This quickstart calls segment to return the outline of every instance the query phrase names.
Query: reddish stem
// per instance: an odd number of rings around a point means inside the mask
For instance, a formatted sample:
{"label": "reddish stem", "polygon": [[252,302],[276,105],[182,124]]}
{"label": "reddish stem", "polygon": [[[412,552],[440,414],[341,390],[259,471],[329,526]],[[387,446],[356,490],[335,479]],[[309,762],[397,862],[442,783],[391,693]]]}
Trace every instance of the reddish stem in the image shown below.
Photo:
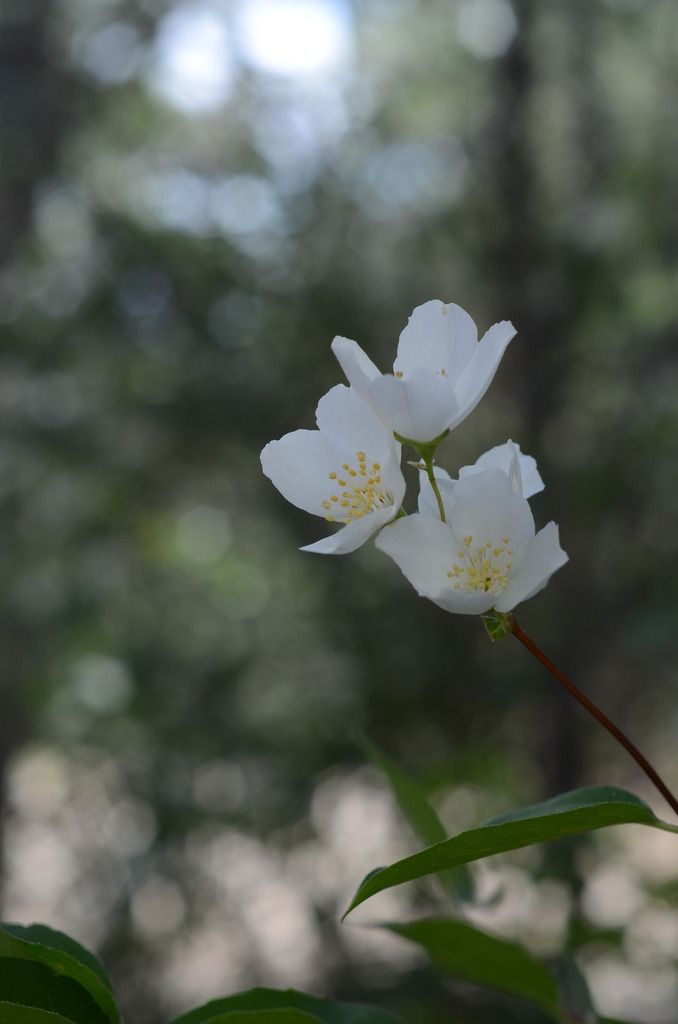
{"label": "reddish stem", "polygon": [[541,650],[537,645],[522,629],[511,614],[510,619],[510,627],[513,634],[569,693],[623,746],[667,801],[673,810],[678,816],[678,801],[650,763],[626,735],[585,695],[575,685]]}

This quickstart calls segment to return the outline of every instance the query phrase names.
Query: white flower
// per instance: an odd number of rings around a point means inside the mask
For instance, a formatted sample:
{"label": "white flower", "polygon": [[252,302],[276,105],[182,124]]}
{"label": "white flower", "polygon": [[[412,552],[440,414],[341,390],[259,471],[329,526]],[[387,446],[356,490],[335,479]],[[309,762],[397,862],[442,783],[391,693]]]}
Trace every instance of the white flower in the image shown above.
{"label": "white flower", "polygon": [[[537,469],[536,461],[533,457],[522,453],[519,445],[509,439],[506,443],[492,448],[479,457],[473,465],[462,467],[459,472],[459,479],[492,468],[500,469],[508,475],[513,489],[527,499],[544,489],[544,483]],[[421,513],[439,518],[439,511],[436,497],[426,474],[422,472],[420,476],[420,488],[418,506]],[[451,506],[453,491],[459,480],[453,480],[445,469],[435,466],[434,472],[446,514]]]}
{"label": "white flower", "polygon": [[389,427],[401,437],[424,444],[431,442],[462,421],[475,407],[489,387],[505,349],[516,332],[510,322],[504,320],[490,328],[479,342],[476,327],[470,316],[459,306],[432,300],[415,309],[400,336],[393,374],[382,374],[355,341],[340,337],[333,339],[332,348],[350,384],[375,410]]}
{"label": "white flower", "polygon": [[505,613],[543,589],[552,574],[569,560],[559,544],[558,528],[553,521],[537,533],[528,501],[514,488],[518,456],[513,454],[513,477],[500,469],[492,468],[466,474],[454,485],[446,501],[446,524],[429,514],[417,514],[403,518],[390,526],[377,538],[376,547],[391,556],[420,595],[428,598],[447,611],[465,614],[481,614],[493,608]]}
{"label": "white flower", "polygon": [[400,446],[382,422],[351,388],[338,384],[321,399],[316,410],[317,430],[298,430],[266,445],[261,454],[263,472],[292,504],[329,521],[344,524],[339,531],[301,550],[332,554],[348,553],[356,549],[399,512],[405,490],[405,482],[400,467]]}

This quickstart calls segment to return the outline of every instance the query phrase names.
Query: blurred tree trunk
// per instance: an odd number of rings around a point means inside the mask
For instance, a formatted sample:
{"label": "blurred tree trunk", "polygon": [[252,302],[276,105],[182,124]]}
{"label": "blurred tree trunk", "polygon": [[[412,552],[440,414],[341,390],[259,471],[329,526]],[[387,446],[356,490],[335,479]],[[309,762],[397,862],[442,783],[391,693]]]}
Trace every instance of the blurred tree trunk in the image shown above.
{"label": "blurred tree trunk", "polygon": [[[532,102],[538,85],[535,61],[535,24],[541,8],[534,0],[513,0],[519,27],[514,41],[504,58],[496,63],[495,80],[496,107],[487,137],[494,143],[489,162],[492,176],[486,187],[490,189],[493,224],[486,234],[496,283],[496,319],[508,318],[517,326],[520,342],[512,352],[524,432],[521,442],[527,451],[538,450],[549,483],[548,496],[553,510],[559,506],[555,475],[549,473],[542,442],[545,429],[559,402],[560,384],[564,376],[568,347],[565,343],[575,312],[562,249],[551,242],[540,215],[540,184],[533,155]],[[577,786],[580,772],[579,709],[544,677],[544,707],[551,711],[544,723],[540,754],[548,792],[558,792]],[[567,650],[566,667],[576,678],[589,653],[569,643],[572,594],[563,595],[558,644],[551,654],[558,663]],[[578,26],[581,4],[573,4],[572,24]]]}
{"label": "blurred tree trunk", "polygon": [[[57,161],[65,108],[64,100],[65,80],[63,75],[49,63],[47,41],[53,10],[52,0],[9,0],[0,9],[0,274],[7,267],[21,243],[30,225],[34,193],[39,182],[53,174]],[[21,708],[22,687],[37,659],[36,650],[39,638],[25,633],[16,623],[6,622],[0,627],[0,698],[2,709],[0,720],[0,830],[3,825],[6,802],[6,774],[9,757],[20,741],[23,731]],[[0,831],[0,858],[2,854],[2,835]]]}
{"label": "blurred tree trunk", "polygon": [[30,220],[33,195],[37,183],[53,171],[57,160],[62,121],[66,107],[64,102],[65,78],[49,61],[47,45],[49,29],[54,9],[52,0],[9,0],[0,10],[0,267],[10,259]]}
{"label": "blurred tree trunk", "polygon": [[[557,510],[567,504],[562,474],[549,473],[545,432],[559,407],[572,353],[570,337],[581,303],[587,301],[586,285],[575,271],[581,264],[581,251],[548,222],[533,147],[532,100],[545,86],[538,78],[536,32],[537,17],[557,18],[562,46],[558,55],[569,86],[571,126],[563,146],[570,154],[570,166],[564,177],[559,213],[577,218],[591,215],[579,202],[595,203],[604,191],[612,160],[610,130],[600,103],[595,57],[599,13],[585,0],[574,0],[563,8],[546,8],[532,0],[513,0],[520,30],[504,59],[497,62],[495,86],[497,104],[488,137],[494,140],[491,187],[494,192],[493,229],[487,234],[497,287],[496,318],[510,318],[518,328],[520,343],[512,352],[513,365],[517,367],[515,386],[521,400],[525,448],[539,450],[548,484],[547,501],[557,520]],[[561,579],[557,640],[552,656],[586,690],[591,689],[591,667],[596,663],[604,637],[614,630],[618,609],[613,602],[602,608],[591,588],[586,572],[572,572]],[[550,692],[544,702],[551,712],[543,725],[542,762],[549,792],[559,792],[580,784],[583,740],[593,726],[567,696],[543,681]],[[592,263],[603,257],[593,252],[586,257]],[[571,523],[570,534],[576,537],[576,523]],[[594,617],[596,629],[587,628]]]}

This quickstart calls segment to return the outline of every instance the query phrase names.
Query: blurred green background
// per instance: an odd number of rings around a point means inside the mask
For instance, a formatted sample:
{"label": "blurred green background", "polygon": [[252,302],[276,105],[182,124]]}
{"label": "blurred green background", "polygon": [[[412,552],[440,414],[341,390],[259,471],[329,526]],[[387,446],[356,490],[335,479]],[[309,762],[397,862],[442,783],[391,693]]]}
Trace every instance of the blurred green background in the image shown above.
{"label": "blurred green background", "polygon": [[[492,646],[475,618],[453,617],[418,599],[393,565],[370,547],[336,560],[299,553],[327,527],[289,506],[260,474],[258,454],[265,441],[312,422],[316,399],[342,377],[328,345],[336,333],[357,339],[384,369],[412,307],[433,297],[462,304],[483,329],[506,317],[519,329],[486,399],[438,453],[451,472],[509,436],[537,457],[547,488],[532,501],[539,526],[555,517],[571,562],[520,615],[521,623],[634,738],[674,786],[678,781],[677,645],[678,583],[678,9],[672,0],[102,0],[5,0],[0,15],[0,659],[5,919],[44,921],[72,933],[102,955],[131,1021],[153,1024],[207,998],[258,983],[381,1002],[417,1022],[537,1022],[525,1009],[466,986],[439,983],[407,944],[357,925],[436,907],[429,892],[411,887],[385,894],[341,927],[338,917],[364,873],[416,846],[355,740],[360,729],[425,782],[451,833],[512,807],[582,784],[625,784],[665,812],[626,757],[511,640]],[[678,990],[678,864],[673,837],[633,828],[494,860],[476,871],[480,893],[491,899],[470,918],[549,957],[573,942],[602,1011],[648,1024],[674,1024]]]}

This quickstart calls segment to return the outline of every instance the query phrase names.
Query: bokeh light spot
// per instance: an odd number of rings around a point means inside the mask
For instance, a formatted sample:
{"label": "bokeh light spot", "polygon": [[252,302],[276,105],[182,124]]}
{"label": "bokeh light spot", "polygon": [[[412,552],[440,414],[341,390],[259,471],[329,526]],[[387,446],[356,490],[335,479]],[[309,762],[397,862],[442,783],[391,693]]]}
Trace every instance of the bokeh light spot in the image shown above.
{"label": "bokeh light spot", "polygon": [[348,51],[349,35],[348,17],[344,5],[334,0],[248,0],[242,6],[238,23],[238,39],[242,55],[247,63],[261,71],[288,76],[302,76],[330,71],[342,63]]}
{"label": "bokeh light spot", "polygon": [[171,105],[188,114],[208,113],[217,110],[230,96],[233,84],[234,70],[229,35],[224,17],[217,6],[207,3],[188,3],[175,8],[161,20],[154,47],[154,57],[148,79],[151,89]]}
{"label": "bokeh light spot", "polygon": [[500,57],[506,52],[516,36],[518,29],[517,20],[512,6],[509,0],[466,0],[459,8],[457,19],[457,27],[458,37],[463,46],[473,55],[480,58],[489,59]]}

